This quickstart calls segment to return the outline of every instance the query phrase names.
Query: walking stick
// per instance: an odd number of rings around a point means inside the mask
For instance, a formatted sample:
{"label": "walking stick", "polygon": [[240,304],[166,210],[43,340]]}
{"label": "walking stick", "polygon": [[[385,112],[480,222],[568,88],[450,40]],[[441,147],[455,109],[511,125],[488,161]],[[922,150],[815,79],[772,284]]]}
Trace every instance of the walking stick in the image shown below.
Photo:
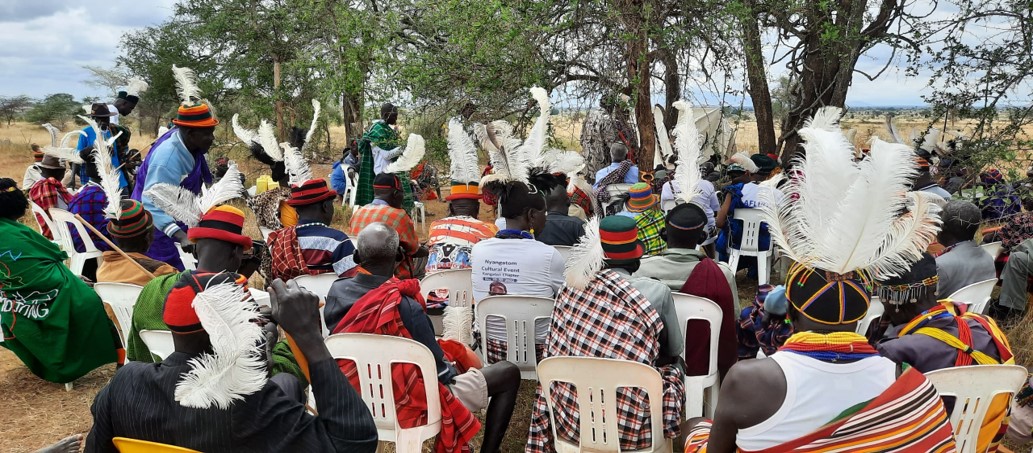
{"label": "walking stick", "polygon": [[129,256],[122,250],[113,243],[104,235],[95,228],[78,214],[75,214],[75,218],[88,229],[107,244],[110,247],[130,262],[137,266],[141,271],[148,275],[153,279],[155,275],[149,271],[134,259]]}

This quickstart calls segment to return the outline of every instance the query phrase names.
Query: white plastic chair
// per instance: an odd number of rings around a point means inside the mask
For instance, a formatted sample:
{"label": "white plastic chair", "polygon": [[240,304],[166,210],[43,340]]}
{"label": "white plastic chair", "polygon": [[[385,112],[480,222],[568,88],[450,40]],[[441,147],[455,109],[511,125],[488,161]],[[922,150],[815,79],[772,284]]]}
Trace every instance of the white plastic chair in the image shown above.
{"label": "white plastic chair", "polygon": [[769,280],[772,252],[770,243],[768,250],[760,250],[760,233],[763,217],[759,209],[738,208],[734,212],[733,219],[741,221],[743,225],[742,236],[738,249],[732,246],[730,240],[728,247],[729,259],[728,263],[734,273],[738,268],[738,262],[741,256],[751,256],[756,257],[758,269],[758,285],[767,284]]}
{"label": "white plastic chair", "polygon": [[139,333],[141,339],[147,347],[151,354],[157,356],[163,360],[168,357],[171,353],[175,351],[175,348],[171,331],[159,330],[141,330]]}
{"label": "white plastic chair", "polygon": [[553,299],[533,296],[502,295],[504,296],[490,296],[476,303],[476,322],[481,334],[481,350],[487,359],[487,321],[489,317],[502,319],[506,326],[507,360],[519,367],[522,379],[538,380],[536,370],[537,360],[535,346],[535,321],[551,319],[554,303]]}
{"label": "white plastic chair", "polygon": [[1015,365],[974,365],[940,369],[924,374],[941,396],[954,396],[956,400],[950,418],[956,444],[960,453],[976,452],[980,430],[994,397],[1002,393],[1013,394],[1018,393],[1028,376],[1026,368]]}
{"label": "white plastic chair", "polygon": [[855,332],[856,333],[863,336],[867,335],[871,323],[883,316],[885,312],[885,306],[878,297],[871,297],[870,305],[866,314],[858,323]]}
{"label": "white plastic chair", "polygon": [[142,290],[141,286],[123,283],[98,282],[94,285],[94,289],[103,302],[111,308],[118,322],[120,334],[124,347],[128,346],[128,334],[132,326],[133,310],[139,295]]}
{"label": "white plastic chair", "polygon": [[572,247],[570,246],[554,245],[553,247],[559,252],[562,257],[565,263],[569,258],[571,253]]}
{"label": "white plastic chair", "polygon": [[36,220],[42,234],[42,225],[39,225],[39,218],[43,219],[44,223],[48,228],[53,238],[52,241],[59,245],[60,247],[64,247],[60,237],[60,231],[56,229],[52,220],[48,213],[43,208],[31,201],[29,201],[30,207],[32,211],[35,215],[33,216]]}
{"label": "white plastic chair", "polygon": [[968,285],[954,292],[948,298],[954,301],[968,304],[968,311],[978,314],[983,314],[992,295],[993,288],[996,286],[997,279],[993,278]]}
{"label": "white plastic chair", "polygon": [[[54,225],[60,233],[62,243],[70,258],[69,267],[74,274],[78,276],[82,274],[82,270],[85,264],[86,260],[96,258],[100,262],[103,252],[96,247],[86,227],[82,225],[75,215],[65,210],[57,208],[50,208],[50,212]],[[75,228],[84,246],[85,252],[76,252],[70,230],[69,225]]]}
{"label": "white plastic chair", "polygon": [[248,291],[259,307],[271,307],[270,296],[268,292],[254,288],[249,288]]}
{"label": "white plastic chair", "polygon": [[[635,362],[611,359],[583,357],[552,357],[542,360],[537,367],[537,372],[548,408],[555,448],[558,453],[568,453],[585,451],[596,452],[620,452],[620,434],[617,422],[617,388],[641,388],[647,392],[652,436],[650,449],[641,451],[672,451],[672,443],[663,436],[663,382],[659,372],[650,366]],[[557,436],[551,385],[554,382],[568,382],[578,389],[577,398],[579,417],[579,445],[572,444]]]}
{"label": "white plastic chair", "polygon": [[[348,359],[354,361],[359,377],[359,386],[362,399],[370,409],[377,427],[380,441],[395,442],[397,452],[420,452],[423,441],[435,437],[441,430],[441,417],[439,388],[435,361],[431,351],[421,343],[404,338],[369,334],[348,333],[331,335],[324,341],[334,359]],[[409,363],[418,366],[423,377],[427,402],[427,425],[405,429],[398,427],[391,368],[394,363]]]}
{"label": "white plastic chair", "polygon": [[994,242],[986,243],[980,245],[980,249],[981,248],[989,253],[995,260],[1000,254],[1003,248],[1003,245],[1001,241],[996,241]]}
{"label": "white plastic chair", "polygon": [[421,291],[425,294],[430,291],[443,288],[447,288],[449,292],[449,306],[464,307],[468,307],[472,305],[473,300],[472,269],[466,268],[464,269],[453,269],[437,271],[426,275],[420,282]]}
{"label": "white plastic chair", "polygon": [[[683,337],[687,334],[687,321],[692,320],[703,320],[709,324],[710,332],[708,370],[706,375],[685,376],[685,385],[686,397],[685,408],[687,418],[698,417],[706,413],[708,418],[713,418],[717,403],[720,386],[720,378],[717,368],[717,358],[719,343],[719,336],[723,315],[721,308],[714,302],[708,299],[678,292],[673,292],[674,305]],[[709,403],[704,404],[704,392]],[[679,353],[684,360],[684,349]]]}
{"label": "white plastic chair", "polygon": [[426,219],[425,206],[423,202],[418,201],[414,201],[414,207],[413,211],[416,216],[415,221],[420,225],[421,231],[426,228]]}
{"label": "white plastic chair", "polygon": [[176,243],[176,247],[180,258],[184,266],[184,270],[195,270],[197,261],[195,257],[190,253],[186,253],[181,247],[179,243]]}
{"label": "white plastic chair", "polygon": [[324,304],[321,304],[319,311],[320,317],[320,326],[324,337],[329,336],[330,332],[326,325],[324,313],[323,309],[325,306],[325,300],[334,282],[339,278],[337,274],[331,272],[329,273],[314,275],[304,275],[294,278],[295,282],[301,287],[318,295]]}

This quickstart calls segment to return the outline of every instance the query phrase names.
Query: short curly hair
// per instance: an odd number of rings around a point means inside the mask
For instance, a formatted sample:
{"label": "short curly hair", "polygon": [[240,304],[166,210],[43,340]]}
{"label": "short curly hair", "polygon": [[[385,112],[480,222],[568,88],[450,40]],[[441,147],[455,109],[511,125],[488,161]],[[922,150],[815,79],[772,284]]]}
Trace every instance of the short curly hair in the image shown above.
{"label": "short curly hair", "polygon": [[12,179],[8,178],[0,178],[0,217],[16,220],[24,215],[29,206],[29,202],[24,192],[17,187],[17,183]]}

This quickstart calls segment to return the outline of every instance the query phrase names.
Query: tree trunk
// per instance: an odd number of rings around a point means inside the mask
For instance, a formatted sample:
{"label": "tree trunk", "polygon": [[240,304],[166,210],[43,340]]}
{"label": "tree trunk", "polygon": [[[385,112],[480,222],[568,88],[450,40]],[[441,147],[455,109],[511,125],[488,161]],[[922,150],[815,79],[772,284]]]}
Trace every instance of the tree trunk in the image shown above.
{"label": "tree trunk", "polygon": [[775,133],[772,102],[764,60],[759,28],[756,16],[752,11],[752,2],[750,2],[751,10],[749,17],[742,18],[743,34],[743,41],[748,84],[747,89],[751,99],[757,124],[758,140],[757,144],[759,152],[778,152]]}
{"label": "tree trunk", "polygon": [[362,107],[361,96],[357,98],[347,93],[342,93],[342,120],[344,124],[346,141],[349,145],[352,140],[358,140],[364,132],[362,122]]}
{"label": "tree trunk", "polygon": [[651,61],[648,51],[649,37],[643,15],[645,8],[642,1],[631,1],[625,5],[623,17],[627,37],[625,58],[628,81],[631,86],[634,100],[634,115],[639,135],[639,146],[636,162],[641,172],[651,172],[656,144],[655,127],[652,112],[650,71],[651,67]]}
{"label": "tree trunk", "polygon": [[283,104],[280,98],[279,90],[281,83],[281,64],[278,57],[274,57],[273,66],[273,84],[274,94],[276,98],[275,104],[276,122],[276,128],[280,137],[286,137],[283,122]]}
{"label": "tree trunk", "polygon": [[675,125],[677,121],[678,112],[673,107],[674,103],[682,98],[680,74],[678,72],[678,64],[672,52],[666,49],[659,53],[659,58],[665,68],[664,78],[665,88],[665,105],[664,116],[665,126],[669,129]]}

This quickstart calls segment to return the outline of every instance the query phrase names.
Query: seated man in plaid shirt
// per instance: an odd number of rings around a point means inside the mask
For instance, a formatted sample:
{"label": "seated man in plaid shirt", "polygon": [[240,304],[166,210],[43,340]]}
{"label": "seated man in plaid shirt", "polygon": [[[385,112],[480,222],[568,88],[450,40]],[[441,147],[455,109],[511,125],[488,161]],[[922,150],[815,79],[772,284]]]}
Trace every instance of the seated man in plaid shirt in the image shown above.
{"label": "seated man in plaid shirt", "polygon": [[665,218],[659,208],[656,195],[653,194],[648,183],[636,183],[629,190],[629,197],[625,204],[625,209],[617,214],[621,216],[626,216],[635,220],[638,232],[638,237],[644,247],[644,255],[653,256],[662,254],[667,247],[665,239],[661,233],[665,225]]}
{"label": "seated man in plaid shirt", "polygon": [[[628,274],[637,268],[643,249],[634,220],[624,216],[610,216],[597,223],[593,220],[585,230],[597,228],[598,232],[588,231],[582,243],[591,247],[575,247],[565,274],[567,284],[556,298],[545,356],[573,356],[615,359],[637,362],[655,367],[663,379],[663,416],[664,438],[677,438],[685,399],[684,376],[679,358],[682,338],[671,300],[664,304],[663,291],[671,299],[670,289],[658,281],[652,286],[644,285],[642,279],[632,279]],[[643,389],[626,388],[617,391],[617,420],[621,450],[640,450],[648,447],[652,438],[648,400]],[[555,383],[552,390],[555,406],[556,432],[570,442],[578,444],[579,417],[576,391],[569,383]],[[548,406],[539,385],[533,410],[526,452],[554,451]],[[602,257],[603,262],[594,261],[593,257]]]}
{"label": "seated man in plaid shirt", "polygon": [[412,220],[402,208],[404,193],[401,182],[397,175],[388,173],[383,173],[376,176],[373,186],[374,192],[374,200],[356,211],[351,219],[348,233],[350,237],[357,237],[359,232],[372,223],[383,223],[397,231],[401,245],[406,255],[399,263],[396,272],[396,276],[401,279],[418,277],[417,270],[422,271],[421,267],[413,265],[413,258],[420,258],[428,256],[428,251],[426,247],[421,245]]}
{"label": "seated man in plaid shirt", "polygon": [[[65,173],[65,168],[57,157],[46,154],[39,165],[42,178],[35,182],[28,190],[28,198],[48,213],[50,208],[66,209],[72,197],[61,183]],[[54,238],[43,218],[36,214],[37,221],[41,229],[41,234],[50,239]]]}

